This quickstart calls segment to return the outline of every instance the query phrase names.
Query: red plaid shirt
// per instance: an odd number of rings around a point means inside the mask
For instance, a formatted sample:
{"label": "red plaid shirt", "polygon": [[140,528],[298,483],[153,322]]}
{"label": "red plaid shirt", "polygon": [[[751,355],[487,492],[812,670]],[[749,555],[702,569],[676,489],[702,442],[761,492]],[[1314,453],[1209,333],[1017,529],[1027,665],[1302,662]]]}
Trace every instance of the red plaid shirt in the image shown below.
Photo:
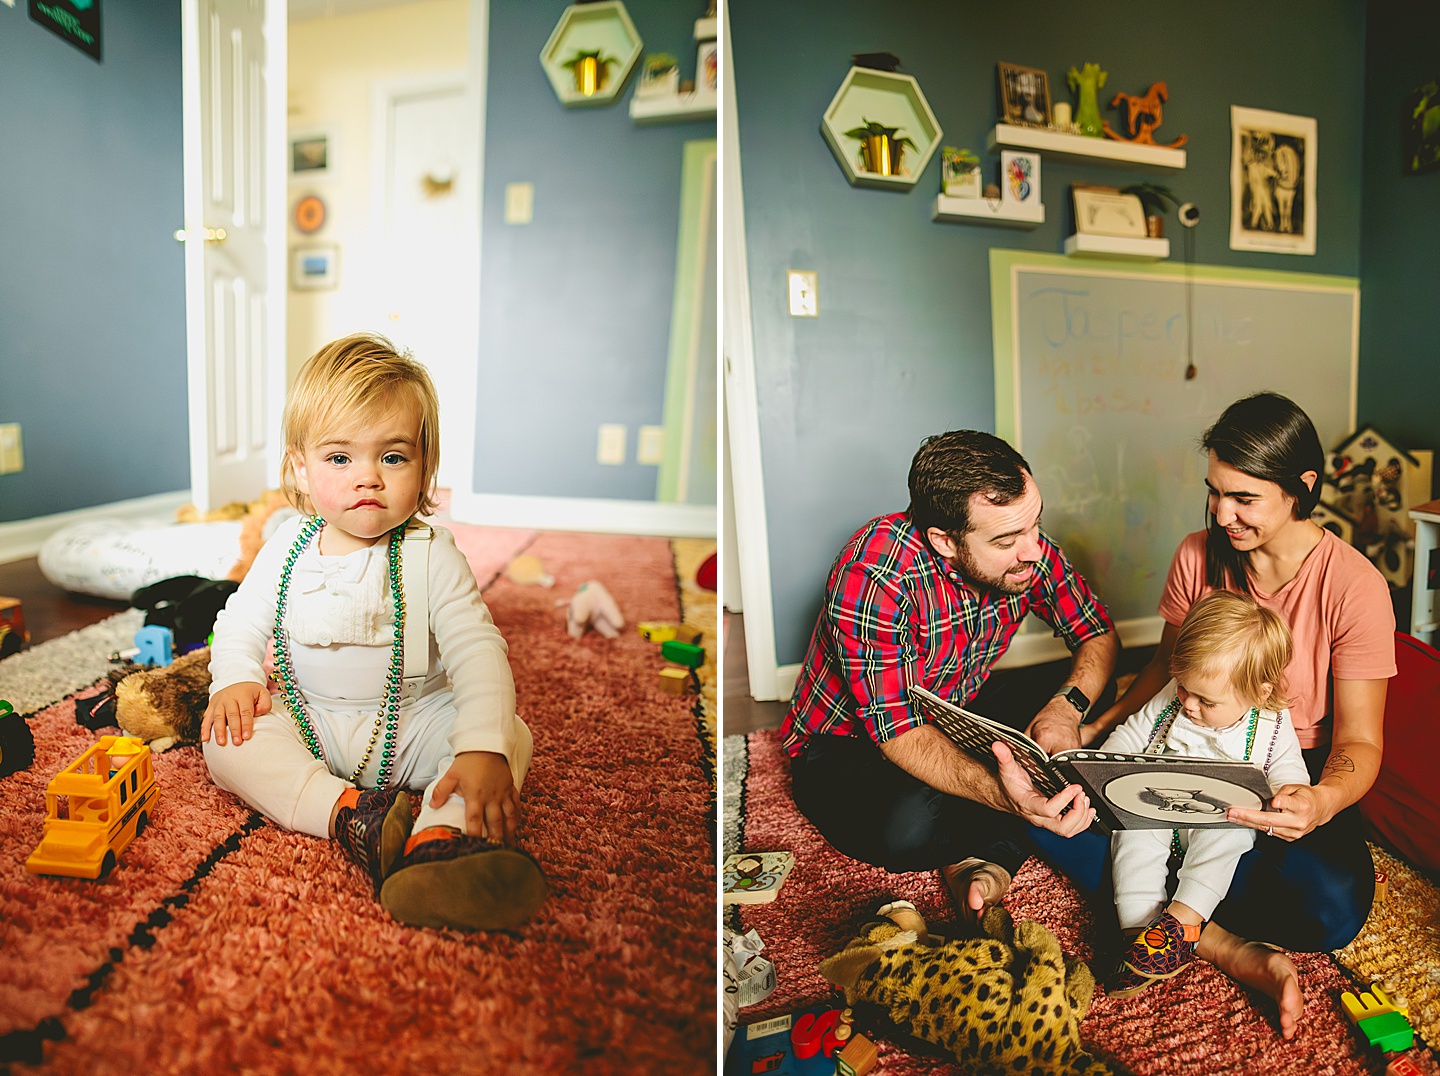
{"label": "red plaid shirt", "polygon": [[906,512],[874,519],[853,536],[831,568],[824,607],[810,643],[785,724],[783,746],[791,757],[798,757],[811,735],[866,735],[879,745],[926,721],[911,705],[908,689],[915,684],[964,706],[975,695],[1026,616],[1032,611],[1052,626],[1072,652],[1085,641],[1115,629],[1107,612],[1052,540],[1041,531],[1042,555],[1032,584],[1024,593],[1008,595],[975,586],[927,546]]}

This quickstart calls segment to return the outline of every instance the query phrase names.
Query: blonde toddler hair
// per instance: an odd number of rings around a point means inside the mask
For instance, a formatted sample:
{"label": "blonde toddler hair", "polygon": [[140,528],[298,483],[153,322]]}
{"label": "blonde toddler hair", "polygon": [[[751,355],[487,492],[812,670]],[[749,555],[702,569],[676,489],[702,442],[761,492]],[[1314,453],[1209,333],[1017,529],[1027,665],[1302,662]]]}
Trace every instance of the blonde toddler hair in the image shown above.
{"label": "blonde toddler hair", "polygon": [[[1230,686],[1240,698],[1275,712],[1287,706],[1285,672],[1294,651],[1289,626],[1279,615],[1232,591],[1214,591],[1194,603],[1182,624],[1170,660],[1170,674],[1180,680],[1188,674],[1212,675],[1222,671],[1228,674]],[[1267,697],[1263,685],[1272,686]]]}
{"label": "blonde toddler hair", "polygon": [[306,361],[294,382],[284,414],[285,457],[281,469],[281,487],[288,501],[304,514],[314,512],[308,497],[299,490],[293,464],[294,456],[303,456],[305,446],[348,421],[356,419],[377,419],[397,408],[413,408],[419,417],[419,446],[422,466],[421,497],[415,514],[419,516],[436,511],[435,487],[439,456],[437,393],[426,369],[408,354],[401,354],[390,341],[376,334],[359,333],[328,343]]}

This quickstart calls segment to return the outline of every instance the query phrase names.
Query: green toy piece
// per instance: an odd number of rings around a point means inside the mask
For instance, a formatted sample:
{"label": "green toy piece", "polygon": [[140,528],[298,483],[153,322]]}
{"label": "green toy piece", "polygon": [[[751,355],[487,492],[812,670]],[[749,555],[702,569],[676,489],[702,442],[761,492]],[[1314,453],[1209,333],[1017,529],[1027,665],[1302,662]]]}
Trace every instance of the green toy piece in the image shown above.
{"label": "green toy piece", "polygon": [[1079,71],[1073,66],[1068,73],[1068,83],[1072,91],[1078,94],[1074,123],[1082,135],[1099,138],[1103,136],[1103,124],[1098,107],[1098,90],[1105,85],[1107,73],[1094,63],[1086,63]]}
{"label": "green toy piece", "polygon": [[705,653],[702,647],[672,639],[662,643],[661,650],[662,657],[666,660],[693,668],[697,668],[703,664],[705,659]]}
{"label": "green toy piece", "polygon": [[1399,1012],[1391,1011],[1358,1021],[1357,1027],[1366,1037],[1370,1044],[1388,1052],[1408,1050],[1413,1043],[1413,1030],[1406,1016]]}

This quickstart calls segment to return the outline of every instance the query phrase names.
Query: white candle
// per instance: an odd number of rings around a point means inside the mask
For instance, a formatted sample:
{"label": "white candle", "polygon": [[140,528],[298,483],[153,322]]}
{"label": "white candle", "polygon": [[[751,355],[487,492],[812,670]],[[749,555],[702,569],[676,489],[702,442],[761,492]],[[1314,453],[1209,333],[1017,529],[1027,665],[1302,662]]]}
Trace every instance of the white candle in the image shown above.
{"label": "white candle", "polygon": [[1069,128],[1071,121],[1071,107],[1069,103],[1065,102],[1059,102],[1054,104],[1053,109],[1053,126],[1060,128]]}

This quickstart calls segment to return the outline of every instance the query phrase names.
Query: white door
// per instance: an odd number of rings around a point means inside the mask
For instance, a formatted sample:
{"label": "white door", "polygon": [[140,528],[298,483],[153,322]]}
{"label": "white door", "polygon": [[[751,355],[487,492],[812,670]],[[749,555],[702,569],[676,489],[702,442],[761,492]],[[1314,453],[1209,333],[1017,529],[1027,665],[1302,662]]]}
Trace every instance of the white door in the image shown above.
{"label": "white door", "polygon": [[[270,274],[267,232],[276,211],[265,150],[274,133],[269,130],[265,0],[184,0],[183,9],[186,294],[192,499],[201,510],[256,498],[268,485],[267,450],[275,429],[269,368],[276,328],[271,319],[283,318],[282,303],[269,301]],[[277,52],[283,64],[283,40]]]}
{"label": "white door", "polygon": [[386,332],[396,344],[409,349],[429,370],[439,395],[441,444],[439,485],[452,489],[464,483],[472,470],[464,454],[473,453],[478,327],[476,312],[478,301],[477,158],[470,120],[474,108],[464,77],[383,87],[377,112],[383,128],[377,144],[382,154],[383,181],[381,185],[384,249],[379,295],[385,309]]}

